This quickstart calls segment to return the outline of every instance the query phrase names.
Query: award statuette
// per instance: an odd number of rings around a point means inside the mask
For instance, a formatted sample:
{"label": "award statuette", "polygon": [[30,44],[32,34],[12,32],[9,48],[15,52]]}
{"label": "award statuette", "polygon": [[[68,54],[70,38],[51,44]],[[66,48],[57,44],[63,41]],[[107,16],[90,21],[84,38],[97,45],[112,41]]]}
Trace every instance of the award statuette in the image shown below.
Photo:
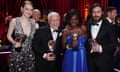
{"label": "award statuette", "polygon": [[[27,36],[24,34],[17,33],[16,36],[15,40],[16,42],[20,42],[22,44],[25,40]],[[14,49],[18,52],[20,52],[22,47],[19,47]]]}
{"label": "award statuette", "polygon": [[77,51],[78,49],[78,45],[77,47],[79,36],[79,34],[74,32],[74,33],[71,34],[72,40],[72,44],[73,50]]}
{"label": "award statuette", "polygon": [[0,47],[2,47],[2,40],[0,38]]}
{"label": "award statuette", "polygon": [[54,53],[56,42],[53,40],[49,40],[48,43],[49,51],[53,53],[52,55],[51,53],[51,56],[55,56]]}

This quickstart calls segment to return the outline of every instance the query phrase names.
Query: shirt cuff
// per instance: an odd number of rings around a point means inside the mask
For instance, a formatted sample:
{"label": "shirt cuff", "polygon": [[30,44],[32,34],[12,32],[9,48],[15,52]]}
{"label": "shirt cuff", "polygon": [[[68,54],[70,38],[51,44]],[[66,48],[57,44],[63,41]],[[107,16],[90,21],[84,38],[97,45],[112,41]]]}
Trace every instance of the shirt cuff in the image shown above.
{"label": "shirt cuff", "polygon": [[44,53],[43,56],[44,60],[46,58],[47,54],[48,53]]}
{"label": "shirt cuff", "polygon": [[36,29],[39,29],[39,24],[37,23],[35,23]]}
{"label": "shirt cuff", "polygon": [[93,53],[93,50],[91,48],[90,53]]}
{"label": "shirt cuff", "polygon": [[103,52],[101,44],[99,48],[99,53],[102,53]]}
{"label": "shirt cuff", "polygon": [[[99,48],[99,53],[102,53],[103,52],[101,44]],[[91,48],[90,53],[93,53],[93,50]]]}

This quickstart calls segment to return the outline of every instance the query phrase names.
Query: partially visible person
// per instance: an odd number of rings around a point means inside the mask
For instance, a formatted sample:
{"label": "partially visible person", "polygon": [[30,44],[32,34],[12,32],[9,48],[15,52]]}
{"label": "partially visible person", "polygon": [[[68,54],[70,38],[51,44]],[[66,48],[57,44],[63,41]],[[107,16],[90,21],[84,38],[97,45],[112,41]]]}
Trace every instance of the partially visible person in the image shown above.
{"label": "partially visible person", "polygon": [[[112,24],[113,27],[114,27],[114,31],[116,32],[116,35],[117,35],[117,21],[116,21],[116,18],[118,13],[117,13],[117,8],[116,7],[109,7],[106,9],[106,18],[110,24]],[[117,37],[117,36],[116,36]]]}
{"label": "partially visible person", "polygon": [[60,26],[62,26],[62,30],[63,29],[67,28],[68,24],[67,25],[66,17],[67,13],[65,13],[63,17],[63,24]]}
{"label": "partially visible person", "polygon": [[43,10],[42,12],[42,16],[40,21],[46,23],[48,22],[48,11],[47,10]]}
{"label": "partially visible person", "polygon": [[35,20],[36,24],[36,28],[38,29],[40,27],[47,25],[47,23],[43,22],[41,22],[42,18],[41,20],[42,16],[42,15],[39,9],[34,9],[33,12],[32,18]]}
{"label": "partially visible person", "polygon": [[32,44],[32,47],[35,54],[35,65],[36,69],[35,69],[36,71],[34,72],[60,72],[61,68],[60,70],[61,66],[61,30],[59,29],[60,21],[60,17],[59,13],[55,12],[52,12],[48,14],[48,25],[40,28],[35,34]]}
{"label": "partially visible person", "polygon": [[[112,24],[113,27],[116,34],[117,39],[119,39],[119,33],[118,24],[116,18],[118,14],[117,12],[117,8],[115,7],[109,7],[106,9],[106,13],[107,17],[106,18],[110,24]],[[118,46],[117,48],[116,46],[116,50],[114,54],[115,56],[116,54],[119,50]]]}
{"label": "partially visible person", "polygon": [[81,19],[81,17],[79,11],[75,9],[72,9],[67,13],[66,18],[66,22],[68,26],[68,27],[63,30],[62,37],[62,43],[63,43],[62,45],[65,51],[64,54],[62,69],[62,72],[88,72],[87,65],[86,53],[86,49],[84,45],[85,45],[86,39],[86,29],[84,25],[80,25],[82,24]]}
{"label": "partially visible person", "polygon": [[118,44],[119,44],[115,53],[114,64],[114,68],[120,70],[120,15],[118,14],[116,18],[116,23],[117,21],[116,28],[117,36]]}
{"label": "partially visible person", "polygon": [[118,14],[116,18],[117,25],[117,29],[118,41],[120,44],[120,14]]}
{"label": "partially visible person", "polygon": [[[23,2],[21,6],[21,11],[22,15],[19,17],[13,18],[10,23],[9,26],[8,32],[7,35],[8,40],[12,43],[13,47],[12,48],[12,54],[10,56],[10,60],[9,71],[12,72],[34,72],[34,54],[31,47],[32,39],[35,32],[35,21],[29,17],[33,16],[32,15],[33,7],[33,5],[31,1],[27,1],[27,0]],[[15,30],[15,40],[12,36],[12,35]]]}
{"label": "partially visible person", "polygon": [[32,17],[36,22],[39,21],[40,21],[41,17],[41,13],[39,9],[34,9],[33,12]]}
{"label": "partially visible person", "polygon": [[39,9],[34,9],[32,14],[32,18],[35,20],[36,24],[35,23],[36,29],[40,29],[39,28],[41,24],[40,21],[41,17],[41,13]]}
{"label": "partially visible person", "polygon": [[108,21],[110,23],[114,25],[116,24],[116,17],[118,13],[117,12],[117,8],[115,7],[108,7],[106,10],[106,18]]}
{"label": "partially visible person", "polygon": [[115,36],[115,31],[113,30],[113,26],[106,20],[104,18],[104,9],[102,5],[97,3],[96,3],[92,5],[90,10],[91,18],[87,23],[87,40],[86,45],[87,51],[88,67],[88,71],[91,72],[113,72],[113,64],[114,52],[117,45],[117,38]]}
{"label": "partially visible person", "polygon": [[12,19],[13,18],[12,15],[9,15],[7,18],[6,26],[9,27],[9,23]]}

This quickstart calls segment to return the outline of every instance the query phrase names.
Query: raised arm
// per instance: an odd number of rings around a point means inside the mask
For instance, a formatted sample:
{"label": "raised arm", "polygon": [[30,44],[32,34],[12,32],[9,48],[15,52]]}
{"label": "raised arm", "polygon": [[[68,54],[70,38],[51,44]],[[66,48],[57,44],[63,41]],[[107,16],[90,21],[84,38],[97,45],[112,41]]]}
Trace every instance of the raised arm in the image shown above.
{"label": "raised arm", "polygon": [[68,30],[63,30],[62,33],[62,48],[66,49],[66,39],[68,32]]}

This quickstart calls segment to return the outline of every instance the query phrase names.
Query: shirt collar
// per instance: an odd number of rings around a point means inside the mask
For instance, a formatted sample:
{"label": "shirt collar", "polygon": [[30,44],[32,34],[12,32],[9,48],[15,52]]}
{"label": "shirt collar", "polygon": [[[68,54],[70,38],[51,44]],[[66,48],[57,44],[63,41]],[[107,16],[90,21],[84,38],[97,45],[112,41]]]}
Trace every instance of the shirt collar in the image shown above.
{"label": "shirt collar", "polygon": [[100,20],[100,21],[96,23],[99,25],[101,25],[103,21],[104,20]]}
{"label": "shirt collar", "polygon": [[51,26],[50,29],[52,33],[54,30]]}
{"label": "shirt collar", "polygon": [[108,22],[112,23],[112,21],[109,17],[105,18],[109,21]]}
{"label": "shirt collar", "polygon": [[52,29],[54,28],[50,27],[51,32],[55,32],[53,31],[58,29]]}

